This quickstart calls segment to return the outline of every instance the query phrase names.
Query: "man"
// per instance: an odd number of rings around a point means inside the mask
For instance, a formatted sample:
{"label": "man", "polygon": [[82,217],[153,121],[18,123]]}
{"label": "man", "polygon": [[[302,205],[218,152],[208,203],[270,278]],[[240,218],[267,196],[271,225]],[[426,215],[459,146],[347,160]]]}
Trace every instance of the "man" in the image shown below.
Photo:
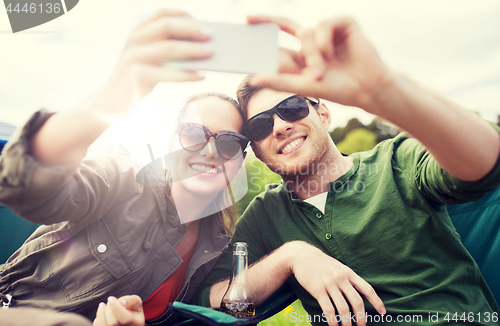
{"label": "man", "polygon": [[[248,242],[250,264],[259,261],[248,270],[250,287],[257,306],[287,280],[310,315],[314,324],[344,325],[373,323],[433,325],[450,323],[453,314],[474,313],[474,320],[459,321],[454,324],[496,325],[499,308],[473,260],[461,243],[444,206],[478,199],[500,184],[498,160],[500,145],[498,130],[474,114],[443,98],[427,91],[387,67],[351,18],[334,18],[307,30],[284,18],[259,16],[249,18],[250,23],[273,22],[302,42],[301,52],[287,52],[287,66],[278,74],[259,75],[244,80],[237,91],[242,112],[247,121],[243,124],[257,157],[283,178],[281,185],[272,185],[251,203],[237,225],[233,240]],[[360,108],[388,120],[407,132],[378,145],[373,151],[343,157],[327,133],[332,117],[324,104],[300,96],[310,96]],[[230,248],[204,283],[206,287],[199,294],[199,303],[218,307],[229,280],[210,285],[228,276],[231,268],[231,252]]]}

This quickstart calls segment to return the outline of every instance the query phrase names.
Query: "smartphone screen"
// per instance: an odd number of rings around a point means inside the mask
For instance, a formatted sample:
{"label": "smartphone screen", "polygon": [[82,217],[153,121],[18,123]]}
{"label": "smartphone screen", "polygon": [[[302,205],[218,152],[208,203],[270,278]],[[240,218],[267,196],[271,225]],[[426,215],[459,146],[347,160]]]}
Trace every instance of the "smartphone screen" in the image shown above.
{"label": "smartphone screen", "polygon": [[167,66],[185,70],[202,70],[253,74],[263,72],[278,72],[278,54],[277,37],[279,29],[277,25],[268,23],[249,25],[220,23],[204,22],[199,22],[209,30],[211,34],[211,38],[207,43],[212,45],[214,50],[213,56],[207,59],[195,60],[171,61],[166,64]]}

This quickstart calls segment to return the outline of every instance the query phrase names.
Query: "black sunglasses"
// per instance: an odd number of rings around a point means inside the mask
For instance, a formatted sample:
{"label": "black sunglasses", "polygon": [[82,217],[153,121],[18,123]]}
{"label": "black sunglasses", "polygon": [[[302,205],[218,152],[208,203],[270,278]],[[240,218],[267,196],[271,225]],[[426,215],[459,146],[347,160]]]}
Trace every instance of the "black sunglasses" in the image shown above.
{"label": "black sunglasses", "polygon": [[301,120],[305,118],[309,115],[309,109],[308,100],[313,105],[318,105],[319,101],[312,100],[312,99],[297,95],[294,95],[285,99],[272,108],[262,112],[250,118],[243,124],[243,128],[247,136],[254,142],[260,141],[268,137],[272,133],[274,125],[274,119],[273,115],[276,114],[284,121],[292,122]]}
{"label": "black sunglasses", "polygon": [[234,132],[226,131],[218,133],[213,133],[205,127],[199,124],[194,123],[180,122],[177,127],[177,132],[179,136],[179,141],[183,149],[192,152],[199,151],[205,147],[211,137],[215,137],[215,144],[219,155],[227,160],[233,160],[239,157],[246,148],[249,142],[249,140],[244,136]]}

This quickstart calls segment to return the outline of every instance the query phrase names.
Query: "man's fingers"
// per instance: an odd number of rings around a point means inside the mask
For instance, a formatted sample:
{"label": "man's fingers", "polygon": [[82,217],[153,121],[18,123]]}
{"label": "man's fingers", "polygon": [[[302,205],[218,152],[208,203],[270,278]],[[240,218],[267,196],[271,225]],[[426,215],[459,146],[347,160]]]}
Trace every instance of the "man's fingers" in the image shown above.
{"label": "man's fingers", "polygon": [[316,79],[320,79],[323,75],[325,70],[325,66],[321,52],[316,43],[313,30],[305,30],[299,25],[287,18],[264,15],[259,15],[257,16],[247,16],[247,21],[252,24],[259,23],[268,22],[277,24],[280,28],[282,30],[298,38],[302,44],[302,50],[308,69]]}
{"label": "man's fingers", "polygon": [[289,50],[290,51],[292,56],[297,64],[302,68],[306,67],[306,64],[305,59],[303,55],[299,50],[299,52],[295,51]]}
{"label": "man's fingers", "polygon": [[296,35],[302,43],[302,52],[304,56],[306,62],[307,68],[313,76],[317,79],[321,79],[325,71],[325,65],[322,54],[316,42],[314,34],[314,30],[309,29],[307,30],[301,30]]}
{"label": "man's fingers", "polygon": [[279,73],[287,73],[296,74],[300,73],[305,64],[303,57],[298,52],[284,48],[279,48]]}
{"label": "man's fingers", "polygon": [[335,46],[333,36],[334,38],[334,29],[332,21],[322,21],[314,30],[314,35],[315,41],[320,51],[325,59],[329,61],[334,59],[335,55]]}
{"label": "man's fingers", "polygon": [[177,17],[163,17],[139,28],[134,29],[130,34],[129,40],[127,43],[128,47],[132,44],[145,44],[166,39],[178,39],[200,41],[205,41],[210,38],[209,31],[204,29],[199,23],[192,19],[181,18]]}
{"label": "man's fingers", "polygon": [[312,77],[308,77],[303,75],[285,74],[257,74],[250,79],[250,84],[254,86],[269,88],[273,89],[277,91],[283,91],[300,94],[306,96],[318,97],[314,92],[311,86],[315,81]]}
{"label": "man's fingers", "polygon": [[329,296],[325,293],[325,294],[316,298],[325,316],[327,316],[327,321],[329,326],[338,326],[338,324],[335,317],[336,315],[335,309],[331,301]]}
{"label": "man's fingers", "polygon": [[297,31],[301,29],[300,25],[297,24],[288,18],[264,15],[259,15],[255,16],[247,16],[247,20],[249,24],[264,23],[274,23],[278,25],[280,29],[289,34],[296,36]]}
{"label": "man's fingers", "polygon": [[335,288],[328,289],[328,294],[330,295],[331,299],[332,300],[337,311],[338,317],[342,326],[350,326],[352,325],[351,320],[351,316],[350,312],[349,307],[343,295],[336,286]]}
{"label": "man's fingers", "polygon": [[353,274],[350,278],[351,284],[356,288],[359,293],[363,294],[372,305],[379,313],[384,315],[386,314],[386,310],[382,300],[380,298],[375,291],[372,286],[358,275],[353,272]]}
{"label": "man's fingers", "polygon": [[[343,302],[339,304],[347,304],[345,298],[348,301],[352,308],[352,312],[358,326],[362,326],[366,325],[366,319],[364,301],[356,290],[351,284],[341,287],[341,291],[343,292],[342,299]],[[338,309],[340,315],[340,309],[337,305],[337,299],[333,299]],[[349,308],[345,307],[347,310],[346,314],[349,314]]]}

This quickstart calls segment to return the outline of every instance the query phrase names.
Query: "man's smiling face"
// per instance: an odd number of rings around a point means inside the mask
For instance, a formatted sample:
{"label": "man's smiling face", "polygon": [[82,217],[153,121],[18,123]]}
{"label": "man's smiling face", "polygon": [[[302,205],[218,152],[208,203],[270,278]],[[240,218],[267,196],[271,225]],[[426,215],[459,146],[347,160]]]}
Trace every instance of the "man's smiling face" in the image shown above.
{"label": "man's smiling face", "polygon": [[[272,133],[266,138],[262,140],[252,144],[258,158],[268,165],[272,171],[283,176],[304,175],[310,171],[309,166],[320,162],[328,151],[330,144],[330,138],[327,132],[330,122],[330,116],[328,111],[325,107],[321,106],[317,109],[309,105],[309,115],[305,118],[301,120],[293,122],[284,121],[276,115],[273,116],[274,120],[274,125]],[[280,102],[295,94],[274,91],[269,89],[263,89],[254,94],[248,103],[248,119],[273,107]]]}

